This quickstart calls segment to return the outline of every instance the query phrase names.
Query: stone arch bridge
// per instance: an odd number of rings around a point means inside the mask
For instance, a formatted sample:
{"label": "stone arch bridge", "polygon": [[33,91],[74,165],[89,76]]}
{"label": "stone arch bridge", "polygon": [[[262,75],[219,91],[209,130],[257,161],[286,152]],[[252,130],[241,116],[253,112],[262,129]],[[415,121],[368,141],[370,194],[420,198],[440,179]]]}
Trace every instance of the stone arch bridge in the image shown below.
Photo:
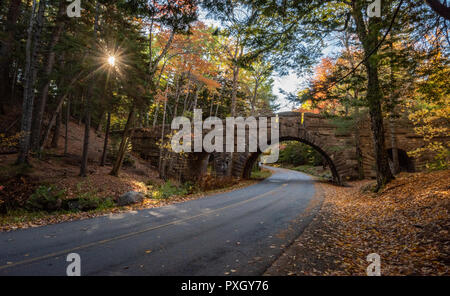
{"label": "stone arch bridge", "polygon": [[[334,182],[340,184],[347,180],[359,178],[375,178],[375,161],[369,120],[363,120],[354,128],[350,130],[340,129],[334,120],[318,114],[293,112],[278,113],[279,127],[279,141],[298,141],[309,145],[319,151],[327,162],[332,172]],[[132,141],[133,152],[148,160],[162,171],[162,175],[186,181],[195,181],[208,172],[208,164],[212,164],[210,173],[219,176],[232,176],[240,178],[249,178],[253,166],[262,152],[209,153],[205,152],[179,154],[172,152],[165,151],[160,159],[160,142],[162,134],[162,125],[151,129],[136,129]],[[401,165],[405,170],[418,170],[422,169],[431,156],[412,159],[406,156],[406,152],[424,146],[423,138],[414,133],[413,125],[404,117],[395,123],[394,136],[399,150]],[[391,151],[391,136],[386,126],[386,150]],[[167,136],[171,133],[170,125],[166,125],[164,129]],[[270,124],[268,124],[268,133],[270,139]]]}

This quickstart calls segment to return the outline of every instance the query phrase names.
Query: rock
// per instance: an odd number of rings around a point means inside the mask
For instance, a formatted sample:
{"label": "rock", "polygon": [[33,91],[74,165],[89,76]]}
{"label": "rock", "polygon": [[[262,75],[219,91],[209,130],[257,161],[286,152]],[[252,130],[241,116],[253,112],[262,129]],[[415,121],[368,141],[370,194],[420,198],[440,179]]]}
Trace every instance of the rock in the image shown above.
{"label": "rock", "polygon": [[117,201],[118,206],[124,206],[139,203],[143,201],[145,197],[144,194],[143,194],[139,192],[132,191],[128,192],[119,197]]}
{"label": "rock", "polygon": [[79,198],[75,198],[68,200],[64,201],[63,206],[64,209],[70,211],[87,211],[94,210],[98,208],[100,204],[99,199]]}

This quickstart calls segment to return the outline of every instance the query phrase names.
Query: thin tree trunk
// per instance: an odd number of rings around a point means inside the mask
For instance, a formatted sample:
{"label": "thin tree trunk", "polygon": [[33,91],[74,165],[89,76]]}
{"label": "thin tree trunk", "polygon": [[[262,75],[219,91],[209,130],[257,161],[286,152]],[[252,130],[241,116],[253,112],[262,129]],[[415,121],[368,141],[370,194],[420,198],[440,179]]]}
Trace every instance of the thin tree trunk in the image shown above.
{"label": "thin tree trunk", "polygon": [[107,119],[105,135],[103,151],[102,155],[101,160],[100,166],[105,166],[107,153],[107,149],[109,137],[110,130],[111,116],[111,112],[108,112],[107,115]]}
{"label": "thin tree trunk", "polygon": [[157,122],[159,110],[159,103],[158,101],[155,111],[153,121],[153,128],[155,127]]}
{"label": "thin tree trunk", "polygon": [[100,118],[99,122],[95,130],[96,134],[97,133],[101,130],[102,126],[103,118],[104,120],[105,111],[106,110],[102,109],[101,114],[99,118]]}
{"label": "thin tree trunk", "polygon": [[[128,142],[129,135],[134,119],[134,107],[133,105],[129,114],[122,138],[117,157],[114,164],[112,171],[111,170],[110,175],[118,177],[122,165]],[[132,137],[132,134],[129,136]]]}
{"label": "thin tree trunk", "polygon": [[81,73],[78,74],[78,75],[74,77],[70,83],[68,88],[69,88],[63,95],[61,95],[58,101],[57,106],[53,113],[53,114],[45,131],[43,137],[39,151],[43,151],[46,143],[49,137],[51,131],[56,121],[56,117],[58,113],[61,109],[64,101],[67,97],[69,93],[71,85],[72,87],[75,82],[76,82],[81,75]]}
{"label": "thin tree trunk", "polygon": [[364,178],[364,177],[363,156],[361,146],[361,139],[359,126],[360,120],[360,116],[359,107],[356,107],[355,110],[356,123],[355,124],[356,128],[355,129],[355,138],[356,156],[358,164],[358,178],[361,180],[365,179]]}
{"label": "thin tree trunk", "polygon": [[237,91],[238,83],[239,71],[239,67],[237,66],[235,66],[233,70],[233,77],[232,96],[231,115],[231,117],[235,117],[236,115],[236,109]]}
{"label": "thin tree trunk", "polygon": [[60,131],[62,120],[62,110],[59,112],[58,113],[55,127],[54,134],[52,140],[51,147],[53,148],[57,148],[58,146],[59,139],[60,135]]}
{"label": "thin tree trunk", "polygon": [[85,117],[84,115],[85,124],[84,135],[83,146],[82,159],[81,158],[80,174],[78,174],[82,177],[86,177],[87,176],[88,156],[89,152],[90,130],[91,121],[90,108],[90,101],[89,94],[86,98]]}
{"label": "thin tree trunk", "polygon": [[242,53],[241,49],[239,45],[239,41],[237,41],[236,48],[233,60],[234,64],[233,69],[233,74],[232,95],[231,116],[234,117],[236,116],[236,106],[237,94],[239,78],[240,68],[238,64],[238,58],[242,57]]}
{"label": "thin tree trunk", "polygon": [[33,35],[34,20],[36,4],[36,0],[34,0],[33,3],[28,31],[28,35],[26,47],[26,59],[25,78],[24,97],[22,115],[23,113],[21,131],[22,135],[20,143],[19,155],[17,162],[19,164],[27,163],[30,148],[32,117],[34,102],[34,86],[37,74],[37,58],[39,47],[40,35],[43,24],[43,19],[45,8],[45,0],[40,1],[38,13],[36,19],[36,29]]}
{"label": "thin tree trunk", "polygon": [[218,102],[216,106],[215,115],[216,118],[218,116],[218,112],[220,103]]}
{"label": "thin tree trunk", "polygon": [[66,1],[60,1],[58,14],[56,21],[56,26],[52,34],[52,38],[49,46],[48,55],[46,58],[46,64],[44,74],[44,82],[40,92],[41,95],[37,102],[34,112],[31,145],[31,149],[36,151],[40,148],[41,133],[42,123],[46,105],[48,97],[49,89],[51,80],[50,77],[52,73],[55,62],[55,48],[59,40],[64,28],[65,23],[64,19],[66,11]]}
{"label": "thin tree trunk", "polygon": [[176,118],[178,115],[178,109],[179,101],[181,94],[181,84],[183,76],[181,74],[178,80],[177,78],[176,94],[175,105],[174,109],[173,118]]}
{"label": "thin tree trunk", "polygon": [[390,62],[390,82],[391,86],[390,93],[390,98],[389,115],[388,124],[390,132],[390,138],[392,150],[392,173],[395,175],[399,173],[400,169],[398,148],[396,135],[395,124],[395,113],[396,101],[395,96],[396,86],[396,82],[394,70],[394,62],[393,60],[394,52],[392,40],[390,40],[389,45],[391,53]]}
{"label": "thin tree trunk", "polygon": [[68,134],[70,119],[70,105],[71,101],[69,98],[67,101],[66,113],[65,124],[65,140],[64,151],[64,155],[67,155],[68,153]]}
{"label": "thin tree trunk", "polygon": [[83,90],[81,94],[81,97],[78,106],[77,110],[78,112],[78,124],[80,127],[82,123],[83,113],[83,109],[82,107],[84,104],[85,91]]}
{"label": "thin tree trunk", "polygon": [[[19,68],[19,64],[16,64],[14,68],[14,70],[12,78],[13,78],[11,88],[10,96],[10,100],[13,101],[15,94],[17,79]],[[1,115],[1,110],[0,112]],[[1,109],[1,106],[0,108]]]}
{"label": "thin tree trunk", "polygon": [[255,116],[256,114],[256,103],[258,91],[259,85],[259,81],[257,78],[255,81],[255,85],[254,92],[251,105],[251,112],[252,116]]}
{"label": "thin tree trunk", "polygon": [[[87,177],[87,172],[90,136],[91,116],[90,110],[91,106],[91,97],[93,93],[94,81],[92,80],[90,84],[88,93],[86,97],[85,108],[85,126],[84,139],[82,156],[80,170],[80,177]],[[99,3],[100,2],[96,1],[96,10],[94,24],[94,40],[98,39],[97,38],[98,27],[99,11]]]}
{"label": "thin tree trunk", "polygon": [[188,74],[188,83],[187,92],[185,97],[183,109],[183,114],[181,115],[184,115],[187,109],[187,103],[189,96],[190,89],[191,85],[190,72]]}
{"label": "thin tree trunk", "polygon": [[165,149],[164,146],[165,126],[166,114],[167,104],[168,98],[167,100],[168,85],[168,83],[166,89],[165,94],[165,98],[163,116],[162,130],[161,137],[161,143],[162,147],[160,148],[159,165],[160,177],[164,179],[165,179],[165,172],[163,166],[163,153]]}
{"label": "thin tree trunk", "polygon": [[9,77],[11,62],[11,58],[14,47],[15,34],[17,26],[16,24],[19,17],[20,13],[21,0],[11,0],[6,18],[5,29],[4,34],[5,38],[1,45],[0,58],[0,114],[5,114],[5,106],[7,103],[7,98],[11,97],[9,93],[12,92],[9,88],[11,84],[10,81],[10,75]]}
{"label": "thin tree trunk", "polygon": [[400,170],[399,157],[397,141],[396,135],[395,120],[394,118],[391,114],[388,121],[389,125],[390,139],[392,150],[392,161],[393,169],[392,173],[394,174],[398,174]]}
{"label": "thin tree trunk", "polygon": [[211,101],[209,116],[212,117],[213,109],[215,102],[215,95]]}
{"label": "thin tree trunk", "polygon": [[192,112],[193,111],[197,108],[198,101],[198,97],[200,89],[200,87],[198,84],[197,86],[194,97]]}

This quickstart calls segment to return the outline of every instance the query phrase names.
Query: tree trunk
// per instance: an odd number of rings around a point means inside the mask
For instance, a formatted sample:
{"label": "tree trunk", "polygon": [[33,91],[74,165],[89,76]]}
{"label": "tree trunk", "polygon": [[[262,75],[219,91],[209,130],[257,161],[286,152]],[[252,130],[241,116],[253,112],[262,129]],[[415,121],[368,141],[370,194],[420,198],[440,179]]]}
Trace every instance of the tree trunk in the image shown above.
{"label": "tree trunk", "polygon": [[378,71],[367,62],[368,80],[368,87],[367,98],[369,105],[369,111],[371,119],[371,128],[373,136],[376,165],[377,177],[377,191],[381,189],[393,179],[393,177],[389,165],[387,152],[385,148],[385,135],[383,123],[383,118],[381,106],[381,98],[382,96],[378,79]]}
{"label": "tree trunk", "polygon": [[8,98],[10,98],[10,84],[11,79],[9,73],[10,73],[11,57],[14,48],[14,44],[16,28],[16,24],[19,17],[20,13],[21,0],[11,0],[8,10],[5,26],[5,30],[3,33],[5,37],[4,41],[1,43],[0,60],[0,114],[5,114],[5,106],[7,103]]}
{"label": "tree trunk", "polygon": [[103,118],[104,120],[105,111],[106,110],[102,109],[100,117],[99,122],[95,130],[96,134],[97,133],[101,130],[102,126]]}
{"label": "tree trunk", "polygon": [[111,112],[108,112],[107,115],[107,119],[105,135],[103,151],[102,155],[101,160],[100,166],[105,166],[107,153],[107,149],[109,137],[110,130],[111,116]]}
{"label": "tree trunk", "polygon": [[198,101],[198,97],[200,89],[200,86],[197,86],[194,97],[192,112],[193,111],[197,108]]}
{"label": "tree trunk", "polygon": [[67,102],[66,112],[65,125],[65,140],[64,151],[64,155],[67,155],[68,153],[68,134],[70,119],[70,99],[68,99]]}
{"label": "tree trunk", "polygon": [[[134,107],[133,105],[129,114],[122,138],[117,157],[114,164],[112,171],[111,170],[110,175],[118,177],[123,161],[127,146],[130,130],[132,126],[134,119]],[[132,134],[129,136],[132,137]]]}
{"label": "tree trunk", "polygon": [[87,176],[88,156],[89,151],[90,131],[91,120],[90,109],[90,101],[89,94],[86,98],[85,114],[84,118],[85,122],[84,139],[83,144],[83,149],[81,162],[80,171],[80,175],[81,177],[85,177]]}
{"label": "tree trunk", "polygon": [[32,135],[31,144],[31,149],[35,151],[39,149],[40,145],[42,124],[43,118],[48,97],[49,89],[51,80],[50,77],[52,73],[55,62],[55,48],[59,40],[64,28],[65,23],[64,18],[66,11],[66,5],[65,1],[60,1],[58,14],[56,21],[56,25],[53,31],[52,36],[47,55],[43,81],[43,85],[40,92],[41,95],[37,102],[34,110],[33,123]]}
{"label": "tree trunk", "polygon": [[[355,115],[356,119],[355,126],[355,139],[356,155],[358,166],[358,179],[363,180],[365,176],[364,177],[363,157],[361,146],[361,139],[359,126],[360,120],[360,116],[359,107],[355,107]],[[357,94],[356,97],[358,97]]]}
{"label": "tree trunk", "polygon": [[59,112],[58,113],[55,127],[54,134],[52,140],[51,147],[53,148],[57,148],[58,146],[59,139],[60,135],[60,132],[62,120],[62,110]]}
{"label": "tree trunk", "polygon": [[[45,8],[45,1],[40,1],[38,13],[36,19],[36,29],[33,35],[34,20],[35,16],[36,0],[34,0],[33,3],[28,31],[28,35],[26,47],[26,58],[24,96],[22,115],[22,119],[21,132],[22,134],[20,143],[19,154],[17,162],[19,164],[23,164],[28,162],[28,158],[30,146],[30,139],[34,100],[34,86],[37,74],[37,57],[39,48],[40,36],[43,24],[43,19]],[[33,40],[33,46],[31,45]]]}
{"label": "tree trunk", "polygon": [[[91,105],[90,103],[92,94],[93,94],[94,80],[92,80],[89,87],[88,93],[86,97],[85,108],[85,126],[84,139],[82,156],[80,170],[80,177],[87,177],[88,156],[89,152],[90,131],[91,121],[91,115],[90,111]],[[98,27],[99,11],[99,3],[97,0],[96,5],[96,10],[94,24],[94,40],[98,39],[97,38]]]}
{"label": "tree trunk", "polygon": [[450,20],[450,7],[448,7],[442,3],[438,0],[425,0],[425,1],[436,13],[442,17],[443,17],[448,20]]}
{"label": "tree trunk", "polygon": [[254,92],[251,104],[251,115],[254,116],[256,115],[256,103],[258,91],[259,85],[259,81],[257,78],[255,81],[255,85]]}
{"label": "tree trunk", "polygon": [[394,175],[399,173],[400,171],[399,157],[397,141],[396,134],[395,124],[395,120],[391,114],[389,117],[389,125],[390,139],[392,150],[392,166],[393,164],[392,172]]}
{"label": "tree trunk", "polygon": [[174,109],[173,118],[176,118],[178,115],[178,109],[179,101],[181,94],[181,85],[183,77],[181,74],[180,77],[177,79],[176,92],[175,106]]}
{"label": "tree trunk", "polygon": [[165,162],[163,162],[163,153],[165,149],[164,146],[165,127],[166,113],[167,108],[167,104],[168,98],[167,100],[168,85],[167,85],[165,93],[165,98],[163,116],[162,130],[161,137],[161,143],[162,147],[160,147],[159,166],[160,177],[164,180],[166,176],[164,166],[165,166]]}
{"label": "tree trunk", "polygon": [[[377,182],[377,192],[394,178],[389,167],[388,156],[385,147],[385,138],[383,122],[383,116],[381,107],[382,93],[379,82],[378,73],[378,62],[377,53],[372,51],[377,47],[379,40],[380,19],[376,18],[369,19],[367,28],[363,16],[364,6],[362,1],[358,0],[352,0],[352,14],[356,24],[358,37],[362,44],[366,58],[364,64],[366,68],[368,79],[368,84],[366,100],[367,100],[371,122],[371,127],[374,146],[374,151],[376,164]],[[370,57],[367,55],[372,54]]]}
{"label": "tree trunk", "polygon": [[187,103],[189,96],[189,95],[191,84],[190,71],[188,74],[188,85],[186,94],[183,104],[184,102],[183,110],[183,112],[182,116],[184,115],[187,109]]}
{"label": "tree trunk", "polygon": [[239,52],[239,46],[237,46],[234,59],[233,74],[232,94],[231,116],[231,117],[235,117],[236,115],[236,108],[237,92],[239,76],[240,67],[239,66],[237,63],[237,59]]}
{"label": "tree trunk", "polygon": [[391,146],[392,150],[392,172],[394,175],[398,174],[400,169],[399,160],[397,140],[395,133],[396,133],[395,128],[395,109],[397,104],[396,95],[396,82],[394,70],[395,67],[393,59],[394,53],[393,43],[390,39],[389,44],[391,53],[390,62],[390,85],[391,83],[390,92],[389,117],[388,126],[389,126]]}
{"label": "tree trunk", "polygon": [[46,143],[49,137],[51,130],[56,122],[56,117],[58,113],[61,109],[64,101],[68,95],[70,90],[70,87],[77,81],[81,74],[80,72],[78,75],[73,78],[69,85],[69,89],[62,95],[59,98],[56,109],[55,109],[47,127],[44,133],[39,152],[40,151],[43,151]]}
{"label": "tree trunk", "polygon": [[157,122],[159,110],[159,102],[157,102],[157,103],[154,115],[153,122],[153,128],[155,127]]}
{"label": "tree trunk", "polygon": [[82,123],[83,113],[83,109],[82,107],[84,104],[85,91],[82,91],[81,97],[79,102],[78,105],[77,112],[78,110],[78,124],[80,127]]}
{"label": "tree trunk", "polygon": [[209,113],[209,116],[212,117],[214,104],[215,104],[215,97],[214,95],[211,101]]}

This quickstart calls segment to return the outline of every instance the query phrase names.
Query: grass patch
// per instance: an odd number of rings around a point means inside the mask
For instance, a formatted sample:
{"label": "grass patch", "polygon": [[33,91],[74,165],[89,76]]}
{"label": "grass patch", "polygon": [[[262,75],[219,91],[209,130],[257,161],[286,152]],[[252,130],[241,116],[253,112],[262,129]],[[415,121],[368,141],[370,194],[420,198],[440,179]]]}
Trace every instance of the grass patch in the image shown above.
{"label": "grass patch", "polygon": [[158,186],[151,183],[147,184],[148,186],[148,191],[151,193],[147,194],[147,198],[158,199],[168,199],[174,196],[182,196],[186,195],[191,194],[197,191],[197,188],[191,183],[186,183],[179,185],[177,185],[173,182],[169,180],[163,184]]}
{"label": "grass patch", "polygon": [[272,171],[263,169],[259,171],[252,171],[251,175],[251,179],[254,180],[263,180],[271,176],[272,175]]}
{"label": "grass patch", "polygon": [[322,167],[317,167],[309,165],[300,165],[302,166],[293,167],[289,167],[289,169],[301,172],[314,176],[321,178],[321,179],[328,180],[332,179],[332,176],[330,171],[329,170],[323,171]]}

